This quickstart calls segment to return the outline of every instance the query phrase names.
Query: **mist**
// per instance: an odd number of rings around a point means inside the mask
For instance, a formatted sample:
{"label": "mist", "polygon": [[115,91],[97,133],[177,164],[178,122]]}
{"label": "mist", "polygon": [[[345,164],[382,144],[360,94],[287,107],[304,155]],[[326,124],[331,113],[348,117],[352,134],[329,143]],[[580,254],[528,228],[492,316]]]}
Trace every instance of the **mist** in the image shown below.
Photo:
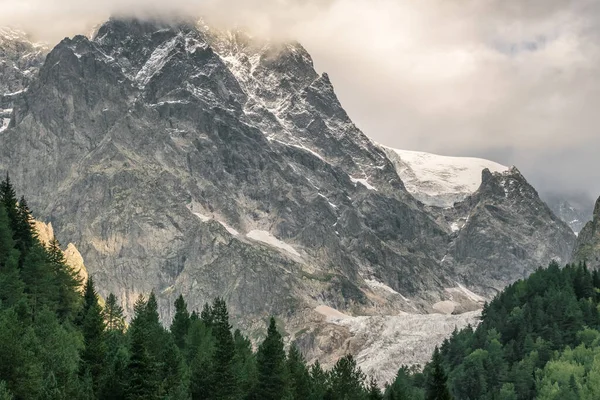
{"label": "mist", "polygon": [[489,158],[506,165],[516,165],[541,192],[584,193],[593,198],[600,196],[600,112],[600,2],[589,0],[428,0],[410,1],[388,0],[191,0],[150,1],[132,0],[94,2],[67,0],[0,0],[0,24],[22,28],[38,39],[54,44],[65,36],[89,32],[93,26],[113,15],[205,18],[209,23],[223,27],[242,27],[257,35],[280,40],[298,40],[312,54],[318,72],[328,72],[342,103],[355,123],[371,138],[388,146],[451,155]]}

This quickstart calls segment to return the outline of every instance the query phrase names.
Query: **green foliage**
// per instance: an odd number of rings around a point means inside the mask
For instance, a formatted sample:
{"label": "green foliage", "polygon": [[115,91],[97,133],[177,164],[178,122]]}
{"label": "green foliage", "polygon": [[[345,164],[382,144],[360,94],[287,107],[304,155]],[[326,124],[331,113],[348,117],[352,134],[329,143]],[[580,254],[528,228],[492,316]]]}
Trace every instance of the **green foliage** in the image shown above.
{"label": "green foliage", "polygon": [[275,319],[271,316],[266,338],[260,346],[257,353],[258,369],[258,382],[254,398],[269,400],[282,399],[286,393],[286,367],[285,363],[286,359],[282,338],[276,327]]}
{"label": "green foliage", "polygon": [[84,344],[84,348],[81,355],[81,370],[83,375],[89,374],[92,381],[92,386],[95,392],[97,392],[104,366],[106,356],[105,325],[101,306],[99,304],[97,295],[92,278],[89,278],[85,285],[84,294],[84,301],[80,316],[80,328],[83,335]]}
{"label": "green foliage", "polygon": [[331,372],[329,377],[331,394],[333,399],[338,400],[355,400],[362,399],[366,396],[365,381],[365,376],[357,366],[355,361],[352,355],[348,355],[338,360]]}
{"label": "green foliage", "polygon": [[481,322],[474,331],[471,326],[453,333],[434,354],[432,360],[424,369],[425,385],[419,382],[419,374],[404,368],[400,370],[395,381],[386,391],[386,398],[391,400],[419,398],[419,390],[426,389],[426,399],[445,399],[453,397],[460,399],[571,399],[600,398],[600,376],[595,375],[596,367],[600,372],[600,361],[595,365],[595,353],[600,346],[600,322],[599,303],[600,275],[595,270],[592,274],[584,264],[566,266],[562,268],[552,262],[547,269],[539,269],[527,279],[519,281],[511,285],[484,307]]}
{"label": "green foliage", "polygon": [[187,307],[182,295],[180,295],[175,302],[175,314],[170,330],[175,342],[179,349],[184,350],[185,346],[185,339],[189,329],[191,320]]}

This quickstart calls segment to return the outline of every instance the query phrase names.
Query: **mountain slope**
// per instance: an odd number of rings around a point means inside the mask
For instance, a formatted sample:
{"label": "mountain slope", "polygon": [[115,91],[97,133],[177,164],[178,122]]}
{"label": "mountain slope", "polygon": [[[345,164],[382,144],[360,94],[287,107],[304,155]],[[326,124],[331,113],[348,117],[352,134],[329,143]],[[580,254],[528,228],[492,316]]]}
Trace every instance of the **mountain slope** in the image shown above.
{"label": "mountain slope", "polygon": [[600,197],[595,204],[593,216],[593,220],[586,224],[578,236],[573,252],[572,259],[576,262],[583,261],[587,262],[588,268],[595,269],[600,268]]}
{"label": "mountain slope", "polygon": [[509,168],[491,161],[482,159],[466,157],[450,157],[421,152],[394,149],[382,146],[388,157],[395,164],[397,172],[408,190],[415,198],[427,205],[442,207],[452,207],[455,202],[461,201],[476,191],[481,184],[481,172],[485,169],[495,172],[506,172]]}
{"label": "mountain slope", "polygon": [[32,42],[25,33],[13,29],[0,27],[0,131],[6,129],[9,125],[13,107],[16,101],[20,98],[22,93],[36,75],[48,51],[44,45]]}
{"label": "mountain slope", "polygon": [[569,257],[574,236],[567,226],[556,219],[517,170],[483,175],[481,188],[450,210],[423,205],[405,188],[394,161],[354,125],[342,107],[326,74],[316,74],[309,54],[297,43],[279,44],[257,40],[238,32],[221,32],[193,25],[111,18],[91,40],[80,35],[56,45],[12,114],[11,128],[0,134],[0,169],[6,169],[62,240],[76,244],[103,295],[115,292],[130,312],[139,293],[157,292],[162,319],[170,320],[170,305],[181,292],[194,310],[216,296],[224,296],[237,323],[251,332],[261,332],[264,317],[274,313],[286,322],[287,340],[302,342],[304,352],[315,354],[337,352],[352,334],[347,328],[327,322],[317,308],[323,306],[354,315],[396,315],[400,312],[462,311],[480,308],[481,299],[467,289],[486,296],[552,259]]}

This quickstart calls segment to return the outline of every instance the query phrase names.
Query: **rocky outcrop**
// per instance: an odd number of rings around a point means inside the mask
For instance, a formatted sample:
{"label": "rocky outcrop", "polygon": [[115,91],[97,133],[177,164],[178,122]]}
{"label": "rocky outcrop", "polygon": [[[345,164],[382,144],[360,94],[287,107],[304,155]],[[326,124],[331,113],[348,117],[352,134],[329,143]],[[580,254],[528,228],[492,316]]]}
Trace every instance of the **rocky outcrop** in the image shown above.
{"label": "rocky outcrop", "polygon": [[[88,273],[84,263],[83,258],[73,243],[69,243],[63,252],[67,265],[73,269],[82,283],[86,282],[88,278]],[[36,220],[34,222],[34,227],[38,238],[44,246],[48,246],[55,238],[54,231],[51,223],[47,224],[43,222]],[[81,288],[83,290],[83,284]]]}
{"label": "rocky outcrop", "polygon": [[587,222],[589,222],[592,217],[592,213],[594,204],[594,200],[583,194],[565,196],[564,194],[552,193],[544,193],[540,196],[548,205],[555,215],[567,223],[575,233],[577,235],[579,234]]}
{"label": "rocky outcrop", "polygon": [[139,293],[156,292],[162,318],[170,320],[173,300],[182,293],[194,309],[216,296],[226,298],[236,324],[258,339],[264,332],[264,320],[273,313],[285,322],[286,340],[299,342],[307,354],[338,351],[351,332],[327,321],[316,309],[323,306],[354,316],[396,316],[400,313],[459,312],[479,308],[482,299],[468,289],[487,295],[555,258],[569,257],[574,235],[539,199],[536,192],[516,170],[500,174],[485,172],[479,190],[451,209],[426,206],[407,191],[396,168],[385,152],[354,125],[338,100],[327,74],[316,74],[309,54],[297,43],[278,44],[256,40],[238,32],[219,32],[189,24],[113,19],[100,27],[92,40],[82,36],[66,39],[54,48],[12,114],[11,127],[0,134],[0,169],[7,170],[39,215],[53,225],[60,240],[76,243],[102,294],[115,293],[129,312]]}
{"label": "rocky outcrop", "polygon": [[588,267],[592,269],[596,269],[600,268],[600,197],[595,206],[593,216],[593,220],[587,223],[581,231],[577,239],[573,252],[572,258],[574,262],[586,262]]}
{"label": "rocky outcrop", "polygon": [[451,263],[457,276],[461,277],[461,283],[481,293],[491,296],[510,283],[527,276],[540,266],[546,266],[552,260],[562,263],[567,263],[576,237],[565,222],[556,217],[548,207],[539,197],[536,190],[529,184],[517,168],[513,167],[506,172],[492,173],[487,169],[482,172],[482,183],[477,192],[451,209],[442,211],[454,232],[451,243],[442,263]]}
{"label": "rocky outcrop", "polygon": [[48,50],[44,45],[32,42],[25,33],[14,29],[0,27],[0,132],[9,126],[14,106],[18,103],[22,96],[23,91],[27,88],[30,83],[36,76],[43,62]]}

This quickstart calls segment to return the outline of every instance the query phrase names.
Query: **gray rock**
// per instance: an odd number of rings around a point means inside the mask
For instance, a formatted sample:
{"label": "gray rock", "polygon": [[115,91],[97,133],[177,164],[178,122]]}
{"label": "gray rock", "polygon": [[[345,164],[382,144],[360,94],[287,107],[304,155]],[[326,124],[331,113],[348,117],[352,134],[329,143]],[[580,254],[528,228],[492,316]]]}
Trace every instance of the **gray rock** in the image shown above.
{"label": "gray rock", "polygon": [[593,220],[586,224],[578,236],[573,252],[572,259],[575,262],[586,262],[588,267],[592,269],[596,269],[600,268],[600,197],[596,202],[593,214]]}
{"label": "gray rock", "polygon": [[[413,313],[433,312],[432,304],[454,300],[463,311],[481,306],[479,298],[462,289],[462,297],[453,289],[462,284],[486,296],[555,258],[568,259],[574,239],[569,227],[555,217],[517,170],[504,174],[485,173],[479,191],[449,210],[426,206],[415,199],[405,188],[390,158],[354,125],[342,107],[326,74],[318,75],[307,52],[298,43],[276,44],[252,39],[240,33],[220,32],[185,24],[110,19],[91,40],[82,36],[64,40],[53,49],[12,114],[11,128],[0,133],[0,170],[7,170],[40,218],[52,223],[59,240],[76,244],[103,297],[113,291],[129,313],[138,294],[157,293],[162,319],[170,321],[173,302],[181,292],[196,310],[217,295],[226,298],[235,322],[258,340],[264,332],[266,318],[273,313],[284,321],[287,341],[298,341],[308,355],[316,353],[314,346],[339,350],[340,340],[327,344],[327,323],[314,308],[325,305],[352,315],[396,315],[403,310]],[[451,222],[462,221],[459,231],[451,230]]]}

